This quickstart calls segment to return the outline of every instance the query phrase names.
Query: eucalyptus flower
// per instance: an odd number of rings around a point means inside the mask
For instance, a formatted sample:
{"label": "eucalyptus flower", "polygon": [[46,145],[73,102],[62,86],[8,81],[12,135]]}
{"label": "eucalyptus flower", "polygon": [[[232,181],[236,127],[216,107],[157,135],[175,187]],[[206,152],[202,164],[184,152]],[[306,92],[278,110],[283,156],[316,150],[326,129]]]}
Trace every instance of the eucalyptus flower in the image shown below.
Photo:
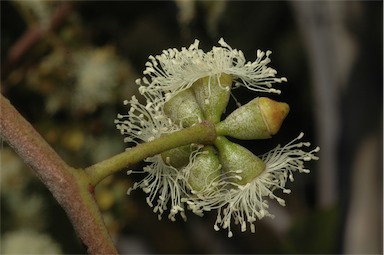
{"label": "eucalyptus flower", "polygon": [[315,155],[319,148],[303,150],[311,143],[298,141],[303,137],[303,133],[284,146],[279,146],[259,157],[244,147],[228,140],[226,136],[244,140],[269,139],[279,131],[289,111],[289,104],[275,101],[265,97],[257,97],[246,104],[239,107],[222,120],[222,115],[226,108],[233,88],[243,86],[253,91],[260,92],[281,93],[272,87],[272,83],[287,81],[285,77],[275,78],[276,71],[269,66],[271,52],[257,51],[257,59],[253,62],[247,62],[242,51],[231,48],[224,40],[219,39],[220,47],[214,47],[207,53],[198,48],[198,39],[188,48],[163,50],[162,55],[150,56],[142,79],[138,79],[139,91],[146,99],[146,105],[141,105],[135,97],[124,103],[132,105],[127,115],[118,115],[117,128],[126,136],[125,141],[136,144],[150,141],[205,121],[215,125],[216,135],[213,144],[198,145],[192,144],[172,149],[146,159],[149,164],[143,170],[127,172],[147,173],[146,177],[134,185],[128,192],[139,187],[148,193],[147,202],[159,215],[159,220],[169,204],[171,205],[169,217],[173,221],[177,212],[185,219],[185,208],[200,216],[207,211],[218,210],[217,220],[214,226],[215,230],[228,229],[228,236],[232,237],[231,223],[240,224],[242,231],[246,231],[248,224],[251,232],[255,231],[255,221],[266,216],[274,217],[268,210],[268,199],[276,199],[280,205],[284,206],[286,201],[275,194],[275,190],[282,190],[284,194],[291,191],[285,187],[288,180],[293,181],[293,172],[306,173],[310,171],[304,167],[304,162],[318,159]]}
{"label": "eucalyptus flower", "polygon": [[[156,93],[160,91],[165,95],[167,100],[171,98],[179,92],[189,88],[200,79],[208,77],[214,77],[219,78],[221,74],[226,74],[232,76],[234,83],[234,87],[244,86],[251,90],[259,92],[270,92],[280,94],[280,90],[273,88],[271,83],[287,81],[286,77],[277,78],[275,69],[267,66],[271,61],[269,57],[272,52],[257,50],[256,59],[252,62],[246,60],[241,50],[233,49],[222,38],[218,41],[219,47],[214,46],[211,51],[205,52],[199,48],[199,40],[197,40],[187,48],[184,47],[180,50],[174,48],[162,51],[162,55],[150,56],[143,73],[145,76],[141,79],[136,80],[141,92]],[[221,89],[227,89],[225,86]]]}
{"label": "eucalyptus flower", "polygon": [[[258,167],[258,163],[248,168],[248,164],[242,167],[242,162],[231,162],[231,168],[232,177],[222,181],[220,191],[204,190],[197,195],[191,195],[186,201],[193,212],[198,215],[202,216],[205,211],[209,211],[217,209],[218,213],[214,228],[215,230],[224,229],[228,229],[228,237],[232,237],[231,225],[233,221],[241,226],[241,232],[246,231],[248,223],[251,232],[255,232],[255,227],[254,223],[257,219],[261,219],[266,216],[274,217],[268,210],[268,200],[265,198],[275,199],[281,206],[285,206],[285,200],[274,194],[274,191],[280,189],[284,194],[288,194],[292,191],[285,187],[288,180],[294,182],[293,172],[306,173],[311,172],[304,167],[304,162],[319,159],[314,154],[319,151],[319,146],[307,153],[300,148],[311,146],[309,142],[298,142],[305,135],[301,132],[299,136],[284,146],[279,145],[259,158],[265,166]],[[244,176],[245,171],[247,176],[252,172],[256,173],[254,179],[248,179],[246,183],[238,182],[238,180],[242,180]],[[238,152],[233,148],[232,153],[243,153],[242,151]],[[244,157],[246,159],[252,157],[247,153]],[[224,162],[224,168],[226,167]],[[238,166],[234,165],[238,163]]]}
{"label": "eucalyptus flower", "polygon": [[[181,171],[169,164],[167,164],[161,155],[156,155],[145,160],[148,164],[141,170],[129,170],[127,174],[138,173],[143,173],[147,175],[141,181],[134,183],[133,187],[128,190],[128,195],[133,190],[140,188],[149,195],[146,200],[149,206],[153,207],[153,211],[158,214],[158,218],[161,219],[162,215],[168,208],[168,203],[172,204],[168,216],[171,220],[175,221],[175,216],[178,212],[185,219],[184,207],[181,198],[184,197],[185,191],[181,181],[183,176]],[[127,135],[124,140],[127,143],[138,144],[142,142],[149,142],[165,134],[171,133],[181,129],[182,127],[176,124],[168,117],[163,113],[163,105],[157,101],[158,104],[152,102],[150,95],[144,95],[146,98],[146,105],[141,104],[134,95],[131,100],[123,102],[126,105],[130,105],[130,109],[126,115],[118,114],[117,119],[115,121],[117,127],[123,135]]]}

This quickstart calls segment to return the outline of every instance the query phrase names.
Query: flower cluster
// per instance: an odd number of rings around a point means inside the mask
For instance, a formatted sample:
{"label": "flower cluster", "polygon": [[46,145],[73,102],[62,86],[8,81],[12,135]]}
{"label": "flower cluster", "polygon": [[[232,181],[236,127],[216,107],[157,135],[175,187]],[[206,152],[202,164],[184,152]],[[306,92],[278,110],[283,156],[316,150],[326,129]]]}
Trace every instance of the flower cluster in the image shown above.
{"label": "flower cluster", "polygon": [[125,103],[130,105],[130,109],[126,115],[119,114],[116,123],[121,133],[127,135],[125,141],[136,143],[147,142],[206,120],[215,124],[217,137],[212,145],[193,144],[173,149],[156,156],[147,158],[148,165],[142,170],[127,173],[146,173],[145,178],[134,185],[132,189],[140,188],[148,194],[147,202],[160,217],[170,204],[169,217],[173,221],[178,213],[186,220],[185,210],[189,209],[200,217],[206,211],[217,209],[218,213],[214,229],[228,229],[228,236],[232,237],[231,223],[240,224],[242,232],[246,230],[248,224],[252,233],[255,229],[254,222],[266,216],[272,216],[268,210],[268,199],[275,199],[284,207],[285,201],[273,193],[277,188],[286,193],[290,192],[285,186],[288,179],[293,182],[293,171],[309,173],[304,167],[304,162],[318,158],[314,155],[320,148],[304,151],[302,147],[309,147],[310,143],[298,141],[303,137],[303,133],[286,145],[277,147],[261,156],[256,156],[243,146],[230,141],[225,137],[232,137],[245,140],[256,139],[266,139],[277,133],[289,111],[288,104],[275,101],[265,97],[258,97],[235,110],[223,120],[221,115],[226,109],[233,88],[243,86],[253,91],[262,92],[281,93],[278,89],[272,88],[273,83],[286,81],[286,78],[277,78],[275,70],[267,66],[270,61],[270,51],[264,52],[259,50],[255,61],[247,62],[242,52],[232,48],[221,38],[219,42],[221,47],[214,47],[207,53],[199,49],[197,40],[188,48],[164,50],[162,54],[154,57],[150,56],[142,79],[136,80],[140,91],[147,103],[142,105],[135,97]]}

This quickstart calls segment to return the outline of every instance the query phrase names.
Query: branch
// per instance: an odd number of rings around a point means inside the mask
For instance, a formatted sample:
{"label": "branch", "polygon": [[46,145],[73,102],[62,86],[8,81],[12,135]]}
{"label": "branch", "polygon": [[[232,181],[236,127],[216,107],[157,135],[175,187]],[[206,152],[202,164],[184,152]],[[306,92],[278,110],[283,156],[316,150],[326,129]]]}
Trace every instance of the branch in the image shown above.
{"label": "branch", "polygon": [[37,132],[20,114],[10,103],[6,98],[0,95],[0,135],[20,156],[26,164],[30,166],[41,180],[48,188],[58,202],[66,212],[81,240],[90,254],[118,254],[105,226],[98,207],[93,198],[93,187],[90,183],[89,178],[83,171],[69,167],[41,136]]}

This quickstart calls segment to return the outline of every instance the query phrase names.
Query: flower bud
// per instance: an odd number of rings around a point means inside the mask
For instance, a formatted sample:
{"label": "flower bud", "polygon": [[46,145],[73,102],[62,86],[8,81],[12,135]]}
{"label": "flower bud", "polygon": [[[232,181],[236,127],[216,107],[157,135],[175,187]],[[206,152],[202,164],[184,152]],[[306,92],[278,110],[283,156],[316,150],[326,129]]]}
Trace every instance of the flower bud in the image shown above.
{"label": "flower bud", "polygon": [[219,151],[219,158],[222,165],[224,171],[230,179],[231,182],[236,183],[240,185],[244,185],[250,182],[264,171],[266,167],[265,163],[251,152],[245,148],[235,143],[231,142],[222,136],[218,136],[215,141],[215,145]]}
{"label": "flower bud", "polygon": [[232,83],[232,76],[224,73],[219,74],[202,78],[195,82],[192,88],[194,89],[196,99],[200,106],[203,111],[205,118],[210,121],[214,123],[218,123],[221,119],[222,114],[226,108],[229,101],[231,91]]}
{"label": "flower bud", "polygon": [[187,89],[180,92],[169,100],[169,101],[164,104],[164,111],[166,115],[176,122],[181,122],[184,127],[187,127],[200,122],[204,117],[199,105],[196,100],[194,93],[191,89]]}
{"label": "flower bud", "polygon": [[176,168],[180,168],[188,164],[189,162],[192,151],[191,145],[186,145],[184,146],[178,147],[161,153],[161,157],[165,163]]}
{"label": "flower bud", "polygon": [[221,173],[221,167],[219,159],[217,155],[216,155],[212,146],[205,146],[203,152],[197,155],[191,169],[190,170],[190,174],[188,179],[188,183],[189,183],[193,191],[200,191],[210,186],[216,184],[213,182],[219,182]]}
{"label": "flower bud", "polygon": [[226,119],[216,125],[216,130],[218,135],[225,135],[240,139],[266,139],[277,133],[289,111],[289,105],[285,103],[275,101],[265,97],[259,97],[233,111]]}

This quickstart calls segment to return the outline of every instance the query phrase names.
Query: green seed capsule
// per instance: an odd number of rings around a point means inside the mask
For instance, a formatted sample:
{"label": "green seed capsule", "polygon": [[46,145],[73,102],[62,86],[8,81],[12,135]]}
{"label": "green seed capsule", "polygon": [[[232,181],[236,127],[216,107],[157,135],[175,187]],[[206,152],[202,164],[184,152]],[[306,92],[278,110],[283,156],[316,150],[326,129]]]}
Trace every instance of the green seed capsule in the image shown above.
{"label": "green seed capsule", "polygon": [[164,152],[160,154],[162,158],[165,163],[176,168],[180,168],[188,164],[189,162],[192,151],[191,145],[185,145],[185,146],[174,148]]}
{"label": "green seed capsule", "polygon": [[204,119],[203,113],[199,105],[196,100],[194,93],[191,89],[187,89],[180,92],[164,104],[164,111],[166,115],[176,122],[181,122],[184,127],[188,127],[194,124],[199,122]]}
{"label": "green seed capsule", "polygon": [[221,115],[225,110],[229,101],[233,78],[232,80],[232,76],[224,73],[220,73],[222,74],[214,75],[209,77],[205,77],[196,81],[192,87],[195,93],[195,97],[203,112],[206,119],[214,123],[218,123],[221,119]]}
{"label": "green seed capsule", "polygon": [[277,133],[289,111],[289,104],[278,102],[265,97],[259,97],[233,111],[226,119],[216,125],[216,130],[218,135],[223,135],[230,136],[235,138],[248,140],[253,139],[266,139]]}
{"label": "green seed capsule", "polygon": [[233,177],[230,181],[240,185],[244,185],[250,182],[259,175],[265,170],[265,163],[251,152],[245,148],[235,143],[231,142],[224,137],[218,136],[215,141],[215,145],[218,149],[219,153],[219,158],[224,171],[228,177]]}
{"label": "green seed capsule", "polygon": [[212,185],[216,182],[218,183],[220,180],[221,171],[221,167],[219,159],[217,155],[216,155],[212,146],[204,146],[204,152],[196,156],[194,163],[190,171],[190,175],[188,181],[191,187],[195,191],[199,191]]}

